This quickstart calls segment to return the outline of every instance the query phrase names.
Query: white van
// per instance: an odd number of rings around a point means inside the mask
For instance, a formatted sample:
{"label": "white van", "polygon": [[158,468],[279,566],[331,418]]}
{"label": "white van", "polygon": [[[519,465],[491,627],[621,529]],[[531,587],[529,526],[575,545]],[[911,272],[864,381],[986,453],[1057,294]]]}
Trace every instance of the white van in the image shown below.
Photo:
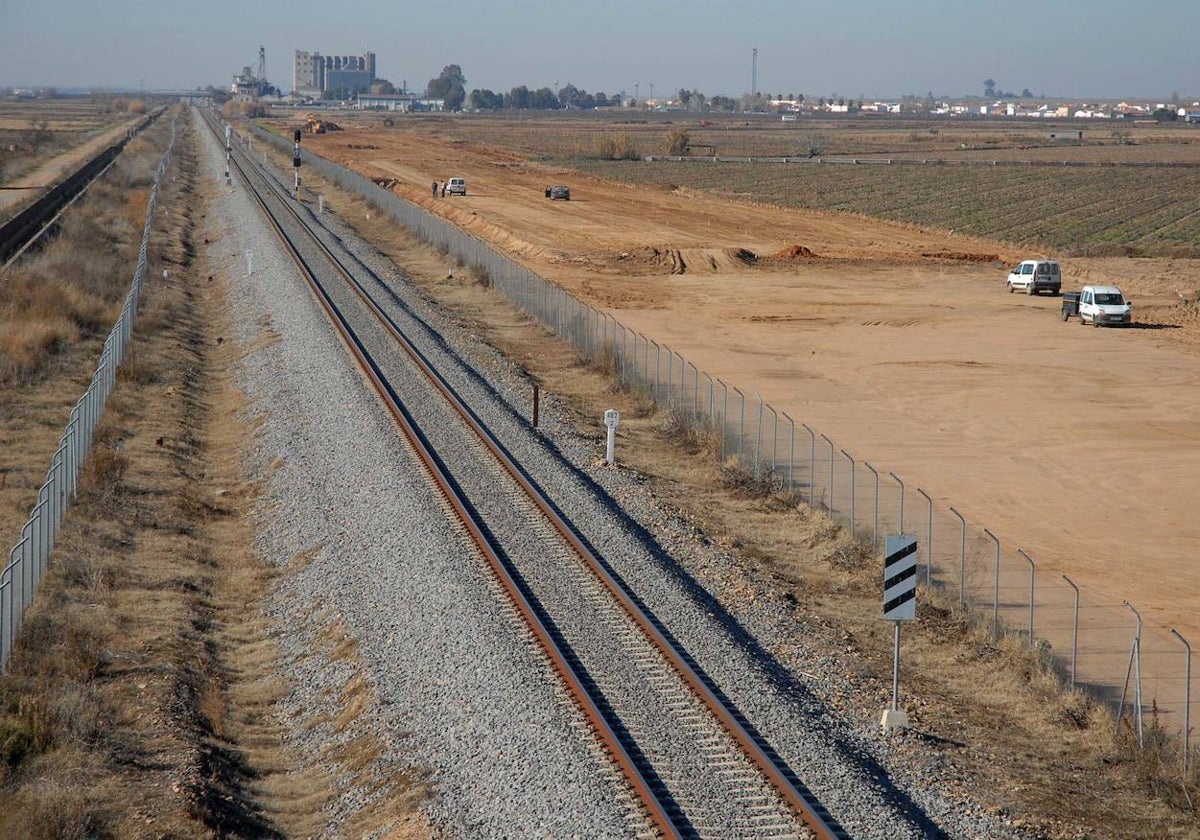
{"label": "white van", "polygon": [[1079,308],[1079,320],[1081,324],[1090,322],[1097,327],[1103,324],[1110,325],[1127,325],[1132,323],[1132,305],[1116,286],[1084,286],[1080,293]]}
{"label": "white van", "polygon": [[446,181],[444,191],[447,196],[456,195],[466,196],[466,182],[464,178],[460,177],[451,177]]}
{"label": "white van", "polygon": [[1007,290],[1012,293],[1019,289],[1030,295],[1043,291],[1048,291],[1055,296],[1061,292],[1061,275],[1059,263],[1053,260],[1040,260],[1034,259],[1024,261],[1010,271],[1007,278]]}

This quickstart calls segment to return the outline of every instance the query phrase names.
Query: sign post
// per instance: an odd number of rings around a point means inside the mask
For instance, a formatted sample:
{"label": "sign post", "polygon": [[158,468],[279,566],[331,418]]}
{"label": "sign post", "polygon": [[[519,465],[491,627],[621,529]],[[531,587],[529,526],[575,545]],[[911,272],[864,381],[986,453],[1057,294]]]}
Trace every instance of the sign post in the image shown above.
{"label": "sign post", "polygon": [[894,622],[893,690],[891,707],[883,712],[881,723],[884,734],[893,729],[908,727],[907,714],[899,707],[898,698],[901,622],[916,620],[917,539],[911,535],[886,535],[885,543],[883,617]]}
{"label": "sign post", "polygon": [[614,462],[615,438],[615,431],[619,424],[620,417],[618,411],[614,409],[605,410],[604,419],[607,429],[606,464],[611,466]]}

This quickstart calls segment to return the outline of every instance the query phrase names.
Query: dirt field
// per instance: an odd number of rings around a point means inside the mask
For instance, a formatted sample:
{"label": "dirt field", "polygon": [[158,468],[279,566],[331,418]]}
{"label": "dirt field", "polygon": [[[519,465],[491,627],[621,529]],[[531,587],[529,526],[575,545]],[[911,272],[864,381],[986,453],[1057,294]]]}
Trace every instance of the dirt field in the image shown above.
{"label": "dirt field", "polygon": [[[1124,330],[1081,329],[1058,319],[1059,300],[1007,295],[1001,266],[1030,255],[984,240],[866,219],[754,205],[681,190],[639,188],[530,163],[520,154],[455,139],[444,122],[434,130],[348,131],[304,138],[306,148],[394,183],[393,189],[496,245],[636,329],[668,343],[704,370],[764,395],[768,402],[830,435],[839,446],[928,490],[941,510],[952,503],[971,520],[994,531],[1010,553],[1018,545],[1037,557],[1042,581],[1068,573],[1095,602],[1136,604],[1149,625],[1170,626],[1200,640],[1200,624],[1191,608],[1200,598],[1200,582],[1189,573],[1200,528],[1192,509],[1200,481],[1200,448],[1195,446],[1200,400],[1188,386],[1196,383],[1200,319],[1179,304],[1173,288],[1200,288],[1200,260],[1074,259],[1063,264],[1067,286],[1114,280],[1135,300],[1139,328]],[[455,175],[468,179],[467,197],[433,200],[429,183]],[[746,261],[742,249],[765,257],[802,244],[816,257]],[[560,180],[572,185],[572,201],[550,203],[543,187]],[[1120,626],[1118,635],[1126,652],[1128,629]]]}

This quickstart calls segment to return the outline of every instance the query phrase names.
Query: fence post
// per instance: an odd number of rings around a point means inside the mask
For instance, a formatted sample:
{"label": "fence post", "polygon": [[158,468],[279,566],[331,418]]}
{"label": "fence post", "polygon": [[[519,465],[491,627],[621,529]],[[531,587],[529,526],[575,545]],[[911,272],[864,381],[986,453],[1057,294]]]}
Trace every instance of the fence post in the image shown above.
{"label": "fence post", "polygon": [[791,429],[789,459],[788,484],[789,492],[794,489],[794,479],[793,481],[794,469],[795,435],[795,421],[784,411],[783,416],[789,420]]}
{"label": "fence post", "polygon": [[738,432],[735,441],[737,448],[737,452],[740,460],[745,421],[745,398],[743,393],[735,386],[733,390],[740,398],[740,402],[741,406],[740,410]]}
{"label": "fence post", "polygon": [[1191,673],[1191,650],[1189,642],[1173,627],[1169,631],[1182,642],[1186,650],[1184,690],[1184,710],[1182,770],[1185,778],[1188,771],[1190,742],[1190,695]]}
{"label": "fence post", "polygon": [[987,529],[983,528],[984,532],[994,541],[995,545],[994,582],[993,605],[993,640],[998,639],[998,598],[1000,574],[1000,542],[998,538]]}
{"label": "fence post", "polygon": [[759,471],[759,463],[761,446],[762,432],[763,408],[764,402],[760,393],[756,391],[754,393],[759,403],[753,466],[754,464],[754,474],[757,479]]}
{"label": "fence post", "polygon": [[[1126,600],[1121,603],[1135,614],[1136,620],[1135,634],[1131,650],[1130,668],[1134,671],[1134,699],[1137,709],[1137,729],[1139,748],[1144,748],[1141,681],[1140,668],[1140,641],[1142,622],[1139,612]],[[1123,711],[1124,700],[1129,680],[1129,669],[1128,669],[1117,722],[1119,726]]]}
{"label": "fence post", "polygon": [[1078,631],[1080,592],[1078,587],[1067,575],[1063,574],[1061,578],[1069,584],[1074,592],[1074,611],[1072,641],[1072,650],[1070,680],[1070,685],[1072,689],[1075,687],[1076,675],[1076,668],[1078,648]]}
{"label": "fence post", "polygon": [[671,390],[674,383],[674,351],[669,346],[667,349],[667,409],[673,408]]}
{"label": "fence post", "polygon": [[1029,605],[1029,615],[1028,622],[1029,644],[1032,649],[1034,636],[1034,607],[1035,579],[1036,567],[1033,558],[1022,549],[1018,548],[1016,552],[1026,559],[1030,566]]}
{"label": "fence post", "polygon": [[904,508],[905,486],[903,481],[893,472],[889,471],[889,475],[900,485],[899,508],[899,533],[904,534]]}
{"label": "fence post", "polygon": [[960,549],[958,569],[959,571],[959,612],[963,611],[965,604],[965,551],[966,533],[965,518],[952,506],[948,509],[959,519],[961,528],[960,535]]}
{"label": "fence post", "polygon": [[722,381],[723,395],[722,434],[721,435],[721,450],[722,464],[725,460],[726,441],[728,434],[729,423],[728,404],[729,389],[727,384]]}
{"label": "fence post", "polygon": [[873,551],[878,551],[879,513],[879,501],[880,479],[878,471],[869,462],[863,461],[866,468],[870,470],[874,477],[874,516],[872,545]]}
{"label": "fence post", "polygon": [[715,428],[715,388],[713,379],[711,375],[705,374],[708,381],[708,420],[711,427]]}
{"label": "fence post", "polygon": [[768,404],[766,407],[773,415],[772,436],[771,473],[773,477],[777,469],[778,428],[778,412]]}
{"label": "fence post", "polygon": [[810,508],[815,508],[815,435],[813,429],[802,421],[801,425],[808,433],[810,437],[810,449],[809,458],[810,470],[809,493],[809,504]]}
{"label": "fence post", "polygon": [[855,476],[856,470],[856,464],[855,460],[846,450],[842,449],[841,454],[845,456],[849,462],[850,466],[850,494],[849,515],[851,530],[851,535],[855,537],[856,521],[856,508],[855,504],[856,486]]}
{"label": "fence post", "polygon": [[927,529],[926,552],[926,586],[931,585],[931,574],[933,547],[933,510],[932,499],[922,488],[918,486],[915,491],[927,500]]}
{"label": "fence post", "polygon": [[829,460],[830,464],[828,488],[829,492],[829,501],[827,508],[831,517],[835,516],[834,484],[835,476],[834,471],[835,463],[835,454],[834,445],[831,439],[824,434],[819,434],[820,438],[826,442],[829,448]]}

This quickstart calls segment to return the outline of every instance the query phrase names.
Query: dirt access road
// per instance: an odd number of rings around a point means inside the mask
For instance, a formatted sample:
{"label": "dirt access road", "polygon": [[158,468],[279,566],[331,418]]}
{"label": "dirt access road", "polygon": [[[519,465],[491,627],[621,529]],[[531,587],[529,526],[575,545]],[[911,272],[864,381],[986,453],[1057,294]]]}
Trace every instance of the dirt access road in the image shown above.
{"label": "dirt access road", "polygon": [[[1200,357],[1200,323],[1171,290],[1200,287],[1200,260],[1064,260],[1066,287],[1118,279],[1144,326],[1125,330],[1088,329],[1059,321],[1059,299],[1006,294],[1002,266],[1033,255],[993,242],[871,220],[734,202],[677,190],[643,189],[540,166],[504,150],[461,142],[445,127],[341,132],[303,138],[306,148],[377,178],[392,180],[391,188],[498,247],[639,331],[667,343],[701,368],[809,423],[855,455],[928,490],[942,511],[951,505],[1002,539],[1007,565],[1024,576],[1023,561],[1007,559],[1018,545],[1038,559],[1040,587],[1061,586],[1059,572],[1071,575],[1091,603],[1133,602],[1149,625],[1173,626],[1200,643],[1200,576],[1193,571],[1200,539]],[[1102,645],[1126,657],[1133,616],[1123,613]],[[467,178],[468,196],[433,199],[430,184],[455,175]],[[558,181],[571,185],[572,201],[547,201],[543,188]],[[811,256],[777,257],[795,246],[809,249]]]}

